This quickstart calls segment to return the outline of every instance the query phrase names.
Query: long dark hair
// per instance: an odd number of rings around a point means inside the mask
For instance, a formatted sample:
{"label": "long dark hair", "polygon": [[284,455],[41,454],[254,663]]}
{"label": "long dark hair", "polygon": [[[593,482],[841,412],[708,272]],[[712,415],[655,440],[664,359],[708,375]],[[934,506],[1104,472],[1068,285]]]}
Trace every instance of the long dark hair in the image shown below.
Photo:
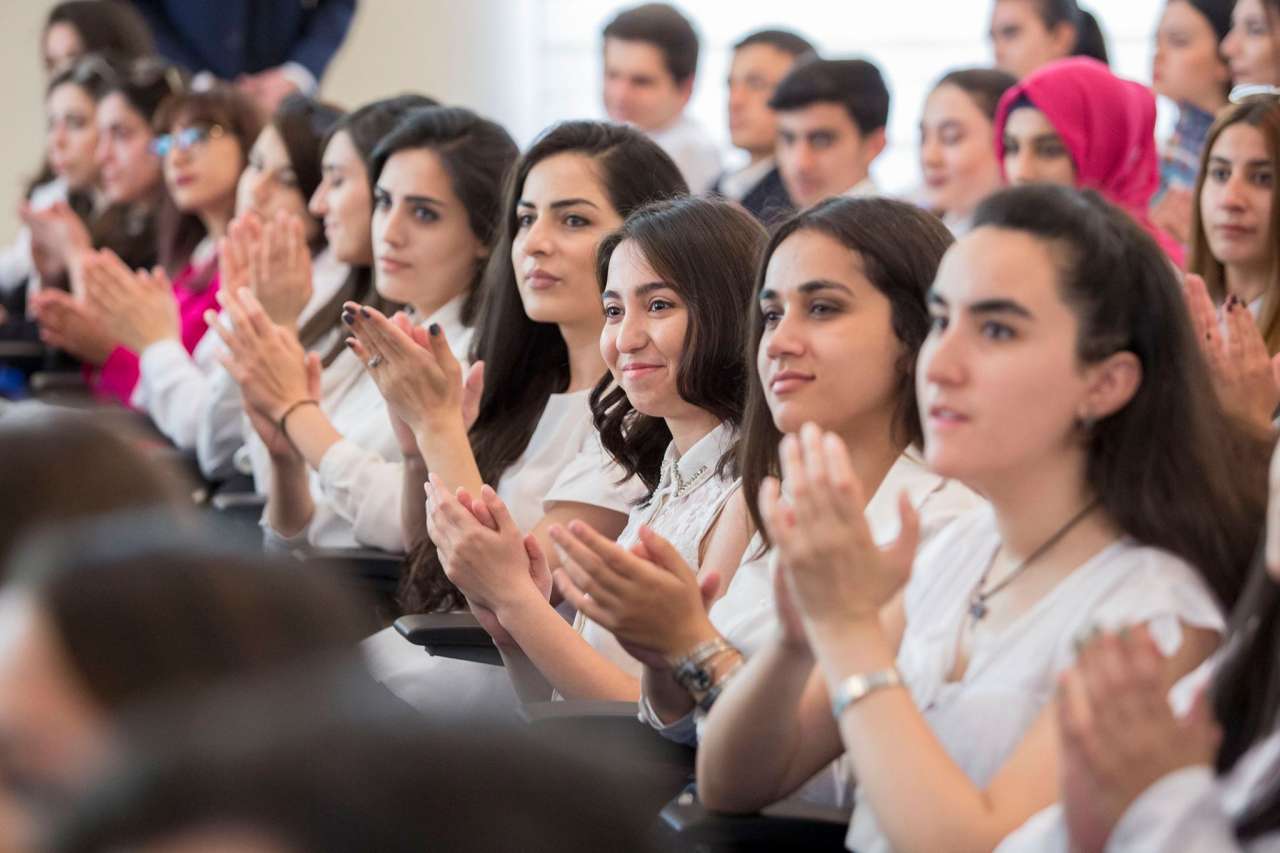
{"label": "long dark hair", "polygon": [[1169,551],[1195,567],[1225,609],[1238,600],[1261,528],[1267,496],[1267,442],[1224,412],[1214,392],[1213,383],[1194,336],[1176,273],[1155,241],[1134,221],[1095,192],[1040,185],[1006,189],[985,200],[976,211],[974,227],[993,227],[1026,233],[1059,248],[1059,285],[1062,298],[1079,319],[1077,356],[1082,364],[1092,364],[1125,350],[1141,362],[1142,382],[1128,405],[1094,424],[1087,432],[1086,480],[1115,526],[1140,543]]}
{"label": "long dark hair", "polygon": [[[536,322],[525,314],[511,257],[511,247],[518,230],[517,207],[528,173],[540,162],[558,154],[575,153],[590,157],[596,165],[605,193],[618,215],[626,217],[646,203],[688,193],[688,186],[670,157],[642,133],[622,125],[574,120],[554,126],[543,133],[518,161],[506,184],[498,239],[486,268],[481,312],[473,346],[473,358],[485,361],[485,384],[477,420],[468,435],[482,480],[496,486],[507,469],[523,454],[551,394],[563,392],[570,381],[568,349],[557,325]],[[407,613],[455,609],[465,605],[463,597],[445,577],[433,544],[425,538],[410,554],[398,598]]]}
{"label": "long dark hair", "polygon": [[[322,142],[343,114],[343,109],[300,94],[293,94],[284,99],[268,123],[280,137],[305,205],[313,195],[321,180]],[[319,229],[310,247],[314,255],[322,250],[326,244],[323,229]]]}
{"label": "long dark hair", "polygon": [[17,550],[10,564],[11,583],[31,595],[51,623],[63,653],[89,694],[102,708],[114,711],[165,695],[176,696],[236,678],[355,648],[364,624],[352,593],[330,572],[302,572],[296,564],[270,560],[212,530],[174,524],[168,512],[94,517],[33,537]]}
{"label": "long dark hair", "polygon": [[[373,184],[371,163],[374,151],[381,140],[410,109],[437,105],[437,100],[417,94],[403,94],[369,103],[339,118],[323,137],[320,147],[322,154],[337,133],[346,133],[363,161],[371,192]],[[385,313],[393,313],[398,307],[381,297],[376,290],[371,267],[352,265],[346,279],[338,290],[299,330],[299,340],[309,348],[335,330],[341,330],[342,305],[348,301],[369,305]],[[327,352],[322,355],[322,366],[329,367],[345,349],[345,334],[339,334]]]}
{"label": "long dark hair", "polygon": [[[163,103],[152,124],[157,134],[173,131],[179,124],[219,125],[239,143],[240,172],[248,158],[248,153],[261,130],[262,122],[256,107],[250,98],[230,85],[220,84],[207,90],[186,92]],[[180,211],[167,197],[158,216],[159,262],[171,276],[177,276],[191,262],[194,250],[208,234],[204,224],[195,213]],[[209,284],[216,270],[216,263],[199,273],[188,287],[194,291]]]}
{"label": "long dark hair", "polygon": [[[435,153],[449,178],[452,189],[467,213],[469,226],[473,234],[482,244],[491,249],[496,237],[504,180],[520,153],[516,143],[502,126],[467,109],[459,107],[434,106],[411,110],[378,145],[372,156],[370,173],[371,183],[376,183],[391,156],[403,150],[426,149]],[[478,262],[459,316],[468,327],[474,323],[480,296],[479,282],[485,267]]]}
{"label": "long dark hair", "polygon": [[[910,204],[884,198],[832,198],[794,215],[779,225],[764,252],[757,275],[756,292],[762,291],[770,258],[787,238],[801,231],[815,231],[836,240],[861,259],[866,278],[890,303],[892,329],[902,351],[897,364],[897,395],[891,440],[902,446],[923,446],[923,434],[915,390],[915,359],[928,334],[930,323],[926,297],[942,258],[955,239],[939,219]],[[766,546],[770,543],[755,498],[765,477],[781,475],[778,446],[782,436],[773,419],[761,381],[754,368],[766,323],[758,300],[752,300],[745,357],[753,372],[749,386],[744,436],[740,448],[740,467],[749,513]]]}
{"label": "long dark hair", "polygon": [[[1280,587],[1267,571],[1264,559],[1264,548],[1260,546],[1247,584],[1229,624],[1227,646],[1216,669],[1210,695],[1214,714],[1221,726],[1223,735],[1214,767],[1222,775],[1229,773],[1252,747],[1274,734],[1280,722]],[[1280,775],[1266,781],[1237,821],[1237,835],[1243,840],[1280,830]]]}
{"label": "long dark hair", "polygon": [[[748,367],[742,353],[748,309],[754,293],[755,273],[767,236],[763,227],[738,204],[694,198],[682,198],[650,204],[629,215],[622,227],[602,240],[597,255],[597,279],[602,289],[607,287],[609,264],[616,249],[623,241],[633,241],[652,270],[681,297],[687,306],[688,320],[676,385],[682,399],[736,428],[741,425],[745,403]],[[637,413],[622,388],[607,374],[593,390],[590,400],[593,417],[602,445],[630,476],[639,476],[651,494],[659,483],[661,463],[672,435],[664,419]],[[722,470],[734,463],[736,443],[720,462]]]}
{"label": "long dark hair", "polygon": [[[1254,128],[1263,136],[1273,171],[1280,166],[1280,100],[1270,96],[1254,96],[1221,112],[1209,132],[1201,155],[1200,168],[1193,198],[1199,199],[1208,176],[1212,150],[1221,134],[1235,124],[1245,124]],[[1280,352],[1280,249],[1276,246],[1280,238],[1280,192],[1273,183],[1271,190],[1271,210],[1266,226],[1269,230],[1268,289],[1262,294],[1262,307],[1258,317],[1258,325],[1271,355]],[[1192,204],[1192,240],[1189,270],[1202,276],[1214,301],[1220,303],[1227,297],[1225,266],[1212,255],[1199,203]]]}

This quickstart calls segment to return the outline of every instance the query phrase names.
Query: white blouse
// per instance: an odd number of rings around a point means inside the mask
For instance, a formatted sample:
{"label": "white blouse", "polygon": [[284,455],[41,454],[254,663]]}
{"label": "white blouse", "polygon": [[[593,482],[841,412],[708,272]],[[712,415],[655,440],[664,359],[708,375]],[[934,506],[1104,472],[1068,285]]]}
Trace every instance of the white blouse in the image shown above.
{"label": "white blouse", "polygon": [[[961,680],[950,681],[962,624],[968,615],[968,600],[1001,544],[994,511],[987,506],[955,522],[919,554],[905,592],[906,627],[897,658],[898,668],[926,722],[950,757],[978,787],[985,787],[1021,741],[1029,727],[1053,697],[1057,676],[1074,661],[1074,639],[1094,627],[1110,630],[1146,623],[1162,653],[1172,655],[1182,642],[1181,623],[1221,632],[1225,623],[1209,589],[1190,565],[1165,551],[1140,545],[1125,536],[1116,540],[1064,578],[1034,606],[996,636],[980,634],[974,638],[968,665]],[[881,853],[891,848],[858,789],[847,845],[860,853]]]}
{"label": "white blouse", "polygon": [[[643,485],[634,477],[621,482],[623,473],[602,448],[593,427],[589,403],[590,390],[551,395],[525,452],[503,475],[496,490],[523,531],[529,531],[557,504],[567,502],[596,506],[625,515],[644,494]],[[393,628],[387,628],[366,639],[362,645],[369,668],[385,687],[424,713],[486,708],[514,709],[519,701],[504,668],[430,656],[424,649],[403,639]]]}
{"label": "white blouse", "polygon": [[[297,547],[306,544],[316,548],[343,549],[370,547],[390,552],[404,552],[401,519],[401,499],[403,487],[403,458],[390,422],[385,401],[361,360],[349,349],[340,354],[322,376],[321,408],[342,438],[326,451],[317,470],[309,471],[309,483],[315,510],[306,530],[293,537],[282,537],[268,526],[265,515],[262,522],[268,543],[276,547]],[[466,294],[459,296],[422,321],[421,325],[438,324],[456,357],[466,359],[473,331],[462,323],[460,313]],[[246,432],[257,490],[267,492],[271,460],[259,437],[250,429]]]}
{"label": "white blouse", "polygon": [[[647,525],[673,545],[687,564],[696,571],[700,565],[701,548],[707,535],[719,517],[727,501],[740,485],[740,479],[726,476],[717,471],[718,462],[734,445],[736,433],[728,424],[721,424],[702,438],[681,457],[672,442],[667,448],[662,465],[660,481],[652,496],[642,505],[632,509],[626,527],[616,540],[620,546],[629,547],[639,540],[639,527]],[[620,669],[638,679],[643,674],[643,665],[625,651],[611,632],[579,613],[574,625],[589,645]]]}
{"label": "white blouse", "polygon": [[[977,495],[957,481],[944,479],[930,472],[916,452],[909,450],[899,457],[868,502],[865,513],[875,540],[883,545],[893,541],[899,533],[898,496],[905,490],[920,517],[922,542],[927,542],[954,520],[983,503]],[[743,562],[734,575],[724,595],[712,605],[708,615],[714,627],[747,658],[753,655],[779,631],[773,592],[773,551],[765,551],[762,537],[758,532],[748,545]],[[671,724],[663,724],[646,701],[641,701],[641,718],[672,740],[692,745],[697,741],[705,715],[699,710]],[[818,778],[827,778],[827,783],[806,787],[804,797],[814,801],[832,803],[847,801],[847,796],[837,790],[843,774],[823,773]]]}
{"label": "white blouse", "polygon": [[[1256,795],[1266,791],[1280,769],[1280,733],[1274,733],[1251,748],[1225,777],[1217,777],[1210,766],[1188,767],[1166,775],[1143,792],[1126,810],[1106,843],[1108,853],[1180,853],[1184,851],[1213,851],[1217,853],[1280,853],[1280,832],[1274,832],[1242,842],[1235,838],[1234,821],[1246,812]],[[1068,853],[1069,841],[1061,806],[1056,803],[1033,817],[998,846],[997,853]],[[1221,658],[1221,651],[1178,682],[1170,692],[1170,703],[1177,715],[1186,714],[1195,695],[1208,684]]]}
{"label": "white blouse", "polygon": [[[146,348],[139,357],[139,379],[130,401],[134,407],[147,412],[159,430],[177,447],[184,450],[197,449],[201,433],[232,433],[238,447],[242,440],[242,407],[238,387],[221,366],[220,360],[226,352],[226,347],[216,333],[206,332],[189,355],[178,339],[163,340]],[[347,267],[338,263],[326,249],[316,258],[313,270],[313,295],[302,315],[303,322],[339,288],[345,278]],[[211,258],[215,247],[210,242],[204,250],[205,256]],[[218,321],[230,326],[224,311],[220,313]],[[218,381],[218,374],[224,374],[224,381]]]}

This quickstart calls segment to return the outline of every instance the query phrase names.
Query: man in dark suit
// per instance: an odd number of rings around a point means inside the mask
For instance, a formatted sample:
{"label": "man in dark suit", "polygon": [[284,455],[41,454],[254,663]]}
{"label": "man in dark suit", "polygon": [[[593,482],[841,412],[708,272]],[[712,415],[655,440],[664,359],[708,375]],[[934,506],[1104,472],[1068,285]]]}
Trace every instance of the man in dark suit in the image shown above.
{"label": "man in dark suit", "polygon": [[747,152],[751,161],[736,172],[724,172],[716,181],[713,192],[738,201],[760,220],[769,224],[791,212],[792,206],[774,160],[777,125],[776,119],[768,104],[776,87],[799,59],[815,55],[814,46],[801,36],[783,30],[763,30],[748,35],[735,45],[729,80],[729,119],[731,140],[735,146]]}
{"label": "man in dark suit", "polygon": [[159,54],[198,75],[202,72],[234,82],[252,96],[270,113],[291,92],[313,93],[329,63],[344,40],[355,11],[356,0],[214,0],[200,3],[189,0],[132,0],[150,25]]}

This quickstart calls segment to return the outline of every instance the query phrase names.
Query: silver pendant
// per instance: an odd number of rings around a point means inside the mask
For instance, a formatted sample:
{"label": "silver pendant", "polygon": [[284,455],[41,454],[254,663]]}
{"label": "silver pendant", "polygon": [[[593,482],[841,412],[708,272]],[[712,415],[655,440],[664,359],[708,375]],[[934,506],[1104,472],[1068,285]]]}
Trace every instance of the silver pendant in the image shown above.
{"label": "silver pendant", "polygon": [[980,598],[975,598],[970,601],[968,610],[970,616],[974,622],[980,621],[988,614],[988,609],[984,601]]}

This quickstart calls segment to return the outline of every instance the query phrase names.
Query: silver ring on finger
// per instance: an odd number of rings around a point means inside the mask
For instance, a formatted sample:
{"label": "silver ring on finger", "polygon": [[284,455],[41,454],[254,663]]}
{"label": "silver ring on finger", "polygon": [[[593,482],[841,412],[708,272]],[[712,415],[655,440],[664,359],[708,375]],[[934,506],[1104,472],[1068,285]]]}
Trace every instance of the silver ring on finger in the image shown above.
{"label": "silver ring on finger", "polygon": [[375,354],[367,363],[367,367],[370,369],[374,369],[384,362],[381,354]]}

